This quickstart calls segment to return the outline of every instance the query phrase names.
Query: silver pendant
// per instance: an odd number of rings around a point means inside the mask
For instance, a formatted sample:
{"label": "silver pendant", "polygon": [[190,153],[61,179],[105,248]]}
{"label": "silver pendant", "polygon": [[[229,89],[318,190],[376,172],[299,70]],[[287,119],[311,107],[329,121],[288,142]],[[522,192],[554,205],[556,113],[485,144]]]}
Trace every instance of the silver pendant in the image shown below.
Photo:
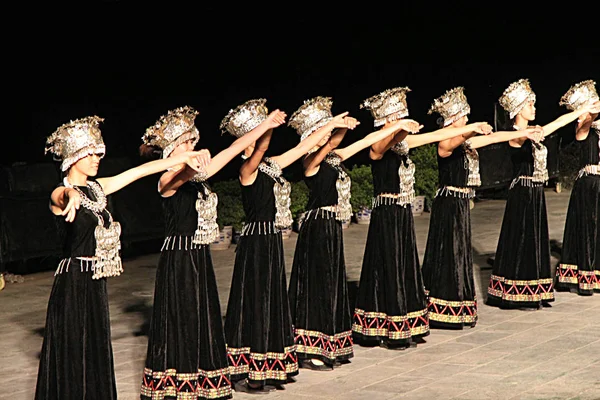
{"label": "silver pendant", "polygon": [[96,242],[96,251],[95,255],[96,261],[94,267],[92,279],[99,279],[108,277],[119,276],[123,271],[122,262],[119,254],[121,247],[120,237],[121,233],[121,224],[112,220],[108,228],[104,228],[101,219],[95,229],[94,234]]}

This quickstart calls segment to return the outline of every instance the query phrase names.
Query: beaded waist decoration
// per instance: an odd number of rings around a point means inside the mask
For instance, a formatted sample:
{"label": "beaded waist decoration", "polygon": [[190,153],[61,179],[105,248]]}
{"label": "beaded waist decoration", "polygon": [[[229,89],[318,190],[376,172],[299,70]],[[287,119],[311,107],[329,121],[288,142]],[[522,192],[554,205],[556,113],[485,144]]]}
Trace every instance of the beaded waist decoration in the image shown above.
{"label": "beaded waist decoration", "polygon": [[588,164],[579,171],[577,178],[578,179],[584,176],[591,175],[600,175],[600,165],[598,164]]}
{"label": "beaded waist decoration", "polygon": [[410,204],[414,201],[415,197],[415,191],[405,193],[383,193],[376,196],[372,199],[372,209],[384,205],[394,205],[405,206]]}
{"label": "beaded waist decoration", "polygon": [[336,213],[337,207],[335,206],[324,206],[318,208],[307,211],[303,220],[307,220],[308,218],[312,218],[316,219],[320,218],[325,219],[329,219],[331,218],[340,220],[336,218],[337,212]]}
{"label": "beaded waist decoration", "polygon": [[94,275],[96,275],[98,270],[102,268],[102,264],[97,257],[72,257],[68,258],[61,259],[55,272],[54,276],[67,272],[69,272],[69,268],[73,265],[74,266],[79,266],[80,272],[93,272],[93,279],[100,279]]}
{"label": "beaded waist decoration", "polygon": [[256,222],[251,222],[244,224],[240,236],[261,235],[276,234],[281,231],[276,225],[276,223],[272,221],[254,221]]}
{"label": "beaded waist decoration", "polygon": [[539,181],[535,178],[532,176],[520,176],[516,178],[511,182],[510,189],[512,189],[515,185],[519,185],[529,187],[536,187],[543,186],[545,182],[543,181]]}
{"label": "beaded waist decoration", "polygon": [[438,189],[436,193],[436,197],[446,196],[450,196],[460,198],[469,198],[469,199],[473,198],[475,194],[475,190],[473,188],[465,187],[444,186]]}

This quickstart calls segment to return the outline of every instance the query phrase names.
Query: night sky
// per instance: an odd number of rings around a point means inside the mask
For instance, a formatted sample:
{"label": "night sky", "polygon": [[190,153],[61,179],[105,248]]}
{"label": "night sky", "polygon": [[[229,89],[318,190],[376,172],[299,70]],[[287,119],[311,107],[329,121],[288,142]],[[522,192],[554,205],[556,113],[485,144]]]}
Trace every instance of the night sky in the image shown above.
{"label": "night sky", "polygon": [[[51,162],[51,156],[44,156],[44,140],[56,127],[70,120],[94,114],[106,118],[101,127],[107,148],[107,157],[136,157],[144,130],[170,109],[189,104],[200,112],[195,122],[202,136],[198,145],[215,153],[229,145],[234,137],[219,132],[219,123],[229,110],[252,98],[266,98],[269,109],[281,108],[290,116],[307,99],[316,96],[332,96],[334,114],[348,111],[363,123],[344,139],[343,146],[373,130],[370,112],[358,108],[361,101],[390,87],[407,86],[413,90],[408,95],[409,115],[425,125],[424,132],[436,129],[436,116],[426,115],[432,100],[455,86],[463,86],[472,109],[470,120],[493,123],[495,103],[506,86],[520,78],[528,78],[537,96],[537,123],[544,125],[567,110],[557,104],[570,85],[586,79],[600,80],[600,39],[582,10],[573,15],[542,16],[539,9],[512,8],[504,3],[483,3],[475,8],[462,1],[435,6],[430,2],[401,3],[392,9],[365,5],[361,8],[285,3],[273,8],[251,4],[239,7],[230,2],[207,6],[199,2],[182,5],[172,2],[152,6],[116,1],[98,3],[85,9],[43,9],[29,23],[36,33],[16,50],[35,72],[21,71],[30,93],[23,108],[29,112],[30,130],[19,137],[18,147],[3,158],[3,164]],[[287,126],[276,129],[268,155],[281,153],[298,142],[297,133]],[[239,163],[233,162],[215,178],[235,177]],[[349,163],[361,163],[367,159],[364,151]],[[577,33],[568,27],[577,24]]]}

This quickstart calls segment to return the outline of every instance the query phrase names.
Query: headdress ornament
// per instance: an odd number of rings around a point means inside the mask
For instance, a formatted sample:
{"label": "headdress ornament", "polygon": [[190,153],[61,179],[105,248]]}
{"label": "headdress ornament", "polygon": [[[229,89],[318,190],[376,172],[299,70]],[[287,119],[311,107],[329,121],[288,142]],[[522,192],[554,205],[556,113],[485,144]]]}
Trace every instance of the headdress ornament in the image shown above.
{"label": "headdress ornament", "polygon": [[162,151],[162,158],[167,158],[177,146],[189,140],[193,140],[195,145],[199,139],[199,133],[195,125],[195,118],[199,112],[188,106],[184,106],[173,110],[168,111],[166,115],[161,116],[154,125],[148,128],[142,138],[143,144],[159,147]]}
{"label": "headdress ornament", "polygon": [[428,113],[429,114],[436,112],[440,114],[443,119],[443,126],[445,127],[451,124],[470,113],[470,107],[464,93],[464,87],[457,87],[447,91],[444,95],[443,95],[436,99],[434,101]]}
{"label": "headdress ornament", "polygon": [[229,111],[227,115],[223,119],[220,125],[220,129],[224,132],[226,131],[238,138],[243,136],[264,121],[268,115],[268,110],[265,104],[267,99],[254,99],[248,101]]}
{"label": "headdress ornament", "polygon": [[519,80],[510,84],[504,91],[502,95],[499,99],[500,104],[509,114],[510,119],[513,119],[525,106],[530,101],[536,102],[536,95],[532,90],[528,79],[519,79]]}
{"label": "headdress ornament", "polygon": [[96,116],[90,116],[65,123],[58,128],[46,139],[45,153],[51,152],[55,161],[62,161],[60,170],[65,171],[80,159],[92,154],[97,154],[103,157],[106,151],[99,125],[104,119]]}
{"label": "headdress ornament", "polygon": [[334,118],[331,112],[332,101],[331,97],[323,97],[319,96],[308,100],[305,100],[302,106],[292,114],[288,123],[288,126],[294,128],[301,137],[301,141],[307,138],[312,133],[326,124]]}
{"label": "headdress ornament", "polygon": [[377,127],[385,124],[386,120],[388,121],[400,119],[409,116],[406,99],[406,92],[412,91],[407,87],[396,87],[398,88],[388,89],[380,93],[365,100],[361,103],[360,108],[364,108],[371,111],[372,116],[375,120],[373,126]]}
{"label": "headdress ornament", "polygon": [[568,109],[573,111],[578,109],[587,104],[592,104],[600,100],[595,87],[596,82],[592,80],[586,80],[572,86],[562,97],[558,105],[564,105]]}

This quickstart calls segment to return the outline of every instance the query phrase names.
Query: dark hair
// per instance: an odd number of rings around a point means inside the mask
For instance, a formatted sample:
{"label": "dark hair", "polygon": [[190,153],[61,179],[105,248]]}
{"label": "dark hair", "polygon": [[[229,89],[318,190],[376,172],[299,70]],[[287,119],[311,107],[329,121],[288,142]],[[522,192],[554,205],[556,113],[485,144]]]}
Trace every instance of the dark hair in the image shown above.
{"label": "dark hair", "polygon": [[160,158],[162,154],[162,150],[156,146],[146,145],[148,144],[144,144],[140,145],[139,150],[140,156],[144,159],[148,159],[152,160]]}

